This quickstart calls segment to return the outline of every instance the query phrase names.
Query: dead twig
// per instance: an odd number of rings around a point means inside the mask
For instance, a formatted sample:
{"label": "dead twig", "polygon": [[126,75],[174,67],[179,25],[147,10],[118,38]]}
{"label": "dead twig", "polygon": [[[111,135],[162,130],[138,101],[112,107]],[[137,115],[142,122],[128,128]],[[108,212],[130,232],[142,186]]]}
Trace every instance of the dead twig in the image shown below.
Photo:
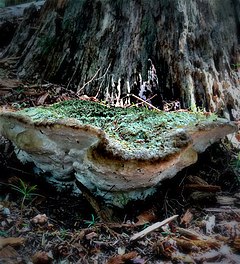
{"label": "dead twig", "polygon": [[75,94],[79,95],[79,94],[85,87],[86,86],[93,81],[96,77],[100,70],[100,68],[99,68],[91,79],[85,83],[84,84],[82,87],[78,88],[77,93]]}
{"label": "dead twig", "polygon": [[130,239],[130,241],[133,241],[143,237],[153,231],[159,228],[160,227],[165,225],[174,220],[178,217],[178,215],[174,215],[174,216],[168,218],[160,222],[156,222],[156,223],[148,227],[140,232],[133,235]]}
{"label": "dead twig", "polygon": [[162,111],[151,104],[145,101],[139,97],[133,94],[129,94],[129,96],[131,96],[142,102],[144,104],[145,104],[150,107],[159,112],[160,112]]}
{"label": "dead twig", "polygon": [[104,77],[105,77],[111,65],[111,63],[110,63],[107,68],[104,74],[100,77],[96,79],[96,81],[102,79],[103,79],[100,84],[99,87],[99,88],[96,95],[93,97],[97,98],[100,92],[102,85],[104,81]]}

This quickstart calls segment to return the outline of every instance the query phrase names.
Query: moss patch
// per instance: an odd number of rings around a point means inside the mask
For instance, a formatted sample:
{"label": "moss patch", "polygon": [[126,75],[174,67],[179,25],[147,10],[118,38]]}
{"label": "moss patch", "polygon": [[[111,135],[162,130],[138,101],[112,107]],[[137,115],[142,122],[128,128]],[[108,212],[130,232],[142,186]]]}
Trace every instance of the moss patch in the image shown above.
{"label": "moss patch", "polygon": [[207,120],[203,113],[183,112],[169,112],[150,110],[143,107],[139,108],[135,107],[125,108],[108,107],[103,104],[80,100],[71,100],[57,103],[47,107],[30,108],[19,111],[22,114],[29,117],[34,121],[48,120],[53,121],[66,118],[75,118],[83,125],[91,125],[103,129],[111,140],[121,144],[126,149],[149,149],[158,151],[163,150],[166,146],[165,142],[167,135],[172,129],[183,128],[187,126],[191,126],[201,121]]}

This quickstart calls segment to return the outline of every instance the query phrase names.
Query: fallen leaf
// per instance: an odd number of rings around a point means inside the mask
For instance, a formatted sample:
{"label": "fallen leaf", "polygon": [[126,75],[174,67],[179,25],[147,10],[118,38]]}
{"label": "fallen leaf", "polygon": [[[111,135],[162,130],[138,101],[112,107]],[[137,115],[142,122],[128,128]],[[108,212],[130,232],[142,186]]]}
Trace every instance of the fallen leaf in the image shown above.
{"label": "fallen leaf", "polygon": [[43,105],[48,97],[49,95],[49,93],[46,93],[44,94],[38,98],[37,103],[37,105]]}
{"label": "fallen leaf", "polygon": [[37,252],[32,256],[32,260],[33,264],[50,264],[52,261],[52,259],[48,256],[47,252],[43,251],[39,251]]}
{"label": "fallen leaf", "polygon": [[180,224],[185,225],[183,226],[188,227],[193,218],[193,214],[191,213],[189,209],[187,209],[187,210],[183,216],[181,217]]}
{"label": "fallen leaf", "polygon": [[92,232],[86,235],[86,239],[89,240],[93,239],[94,237],[98,237],[98,234],[94,232]]}
{"label": "fallen leaf", "polygon": [[107,261],[107,264],[123,264],[127,263],[131,260],[132,260],[137,257],[137,252],[133,251],[134,252],[130,252],[123,255],[120,255],[112,257]]}
{"label": "fallen leaf", "polygon": [[138,216],[137,217],[138,220],[135,225],[137,226],[146,224],[151,222],[155,220],[156,218],[155,214],[153,210],[148,210],[150,211],[146,211],[142,213]]}

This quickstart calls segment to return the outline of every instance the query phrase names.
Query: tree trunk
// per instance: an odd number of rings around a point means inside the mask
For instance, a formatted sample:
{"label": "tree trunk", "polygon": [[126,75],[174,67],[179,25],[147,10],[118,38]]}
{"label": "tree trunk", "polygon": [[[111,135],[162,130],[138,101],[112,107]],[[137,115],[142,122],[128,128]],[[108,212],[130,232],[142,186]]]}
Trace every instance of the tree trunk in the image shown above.
{"label": "tree trunk", "polygon": [[[184,108],[191,107],[195,109],[197,107],[223,114],[230,119],[238,119],[240,111],[240,87],[239,83],[240,71],[240,0],[223,1],[219,0],[198,0],[194,1],[180,0],[134,0],[130,1],[120,0],[113,1],[105,0],[48,0],[37,17],[31,20],[32,16],[27,16],[18,30],[10,45],[5,51],[4,56],[21,56],[17,66],[17,71],[20,78],[35,78],[63,84],[79,93],[93,96],[97,95],[99,99],[112,100],[118,96],[123,97],[128,93],[140,94],[142,98],[156,95],[151,102],[156,106],[162,107],[162,100],[179,100]],[[145,94],[141,93],[144,87]]]}
{"label": "tree trunk", "polygon": [[[44,1],[37,1],[34,6],[33,4],[31,7],[32,2],[30,1],[20,1],[22,0],[14,1],[8,1],[6,0],[2,5],[2,7],[0,4],[0,37],[1,35],[0,42],[0,51],[2,51],[11,41],[14,35],[16,30],[21,22],[23,18],[23,16],[27,17],[27,12],[24,11],[27,7],[29,11],[30,10],[31,15],[34,15],[33,10],[38,9],[44,4]],[[25,36],[26,34],[29,38],[32,35],[25,31]],[[24,47],[26,45],[26,41],[24,38],[25,43]],[[28,25],[28,21],[25,20]],[[22,27],[23,29],[23,25],[22,23]]]}

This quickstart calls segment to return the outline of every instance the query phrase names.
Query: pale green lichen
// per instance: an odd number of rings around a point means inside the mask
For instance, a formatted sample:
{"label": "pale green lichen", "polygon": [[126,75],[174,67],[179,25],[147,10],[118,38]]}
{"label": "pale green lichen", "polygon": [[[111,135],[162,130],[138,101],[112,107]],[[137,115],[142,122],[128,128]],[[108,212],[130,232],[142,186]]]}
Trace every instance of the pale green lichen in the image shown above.
{"label": "pale green lichen", "polygon": [[80,100],[71,100],[57,103],[47,107],[30,108],[20,111],[20,113],[31,118],[34,121],[48,120],[52,121],[67,118],[75,118],[83,125],[91,125],[103,129],[111,140],[120,144],[125,150],[140,149],[155,151],[163,150],[166,146],[165,144],[166,136],[171,130],[179,128],[179,129],[196,124],[201,121],[207,120],[204,114],[199,112],[195,113],[191,112],[168,112],[152,110],[142,107],[119,108],[113,107],[108,107],[102,104],[98,103]]}

